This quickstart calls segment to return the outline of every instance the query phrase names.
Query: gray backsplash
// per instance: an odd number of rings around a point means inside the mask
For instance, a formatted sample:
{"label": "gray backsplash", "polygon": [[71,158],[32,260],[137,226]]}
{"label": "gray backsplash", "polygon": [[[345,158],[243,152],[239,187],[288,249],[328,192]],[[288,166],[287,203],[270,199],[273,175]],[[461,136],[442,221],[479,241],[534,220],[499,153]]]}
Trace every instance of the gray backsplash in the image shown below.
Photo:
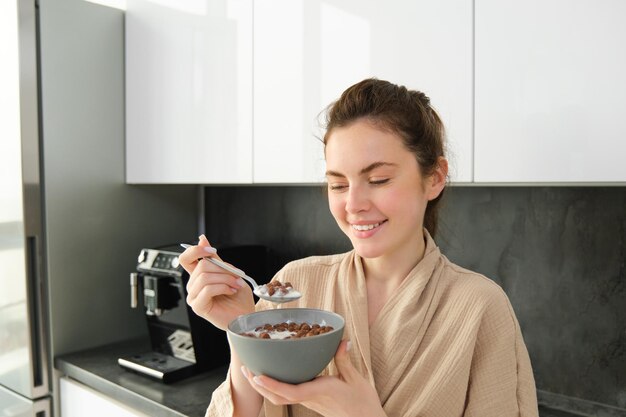
{"label": "gray backsplash", "polygon": [[[457,187],[446,189],[437,241],[445,254],[455,263],[484,274],[500,284],[509,296],[518,317],[532,361],[538,389],[626,409],[626,187]],[[278,267],[289,260],[306,256],[342,252],[350,249],[350,243],[337,227],[329,212],[324,190],[319,187],[206,187],[206,233],[215,246],[238,244],[264,244],[275,253]]]}

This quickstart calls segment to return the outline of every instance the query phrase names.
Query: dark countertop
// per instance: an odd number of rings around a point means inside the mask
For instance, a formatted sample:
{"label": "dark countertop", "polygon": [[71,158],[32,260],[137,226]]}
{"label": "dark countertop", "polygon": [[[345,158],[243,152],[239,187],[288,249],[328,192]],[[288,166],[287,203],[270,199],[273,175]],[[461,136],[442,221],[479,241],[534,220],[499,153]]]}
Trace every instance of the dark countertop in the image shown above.
{"label": "dark countertop", "polygon": [[[227,366],[171,384],[165,384],[123,369],[117,363],[118,357],[149,349],[149,341],[141,339],[124,342],[61,356],[55,359],[55,367],[65,375],[138,411],[154,417],[203,417],[211,398],[211,394],[225,379]],[[540,417],[579,417],[585,414],[575,414],[550,408],[542,404],[539,408]]]}
{"label": "dark countertop", "polygon": [[549,408],[545,406],[540,405],[539,408],[539,416],[542,417],[584,417],[584,415],[578,414],[574,414],[570,412],[554,409]]}
{"label": "dark countertop", "polygon": [[204,417],[212,392],[225,380],[227,366],[171,384],[165,384],[123,369],[117,363],[118,357],[142,351],[149,350],[149,340],[134,340],[61,356],[55,359],[55,367],[65,375],[140,412],[156,417]]}

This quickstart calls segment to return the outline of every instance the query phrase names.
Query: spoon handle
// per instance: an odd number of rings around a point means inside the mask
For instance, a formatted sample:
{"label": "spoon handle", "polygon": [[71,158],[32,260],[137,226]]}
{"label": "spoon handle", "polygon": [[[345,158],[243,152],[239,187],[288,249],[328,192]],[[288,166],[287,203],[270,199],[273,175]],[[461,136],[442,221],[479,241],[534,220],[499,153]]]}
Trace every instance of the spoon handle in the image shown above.
{"label": "spoon handle", "polygon": [[[255,291],[259,286],[254,279],[247,275],[241,271],[219,260],[209,257],[205,257],[205,259],[227,271],[246,280],[252,285]],[[192,245],[181,243],[181,247],[186,248],[184,249],[191,247]]]}
{"label": "spoon handle", "polygon": [[256,290],[259,286],[254,279],[239,270],[234,268],[227,264],[219,260],[209,257],[205,257],[205,259],[220,267],[225,270],[242,278],[249,282],[253,287]]}

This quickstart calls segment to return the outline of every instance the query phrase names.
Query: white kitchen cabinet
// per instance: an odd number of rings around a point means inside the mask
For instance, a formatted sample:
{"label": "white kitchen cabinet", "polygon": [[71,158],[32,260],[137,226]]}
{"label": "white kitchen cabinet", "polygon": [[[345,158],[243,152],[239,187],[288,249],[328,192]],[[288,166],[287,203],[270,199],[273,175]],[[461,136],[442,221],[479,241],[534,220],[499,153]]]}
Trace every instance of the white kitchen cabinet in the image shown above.
{"label": "white kitchen cabinet", "polygon": [[626,73],[626,27],[623,23],[626,16],[626,3],[622,0],[531,0],[522,2],[510,0],[476,0],[475,69],[475,182],[525,182],[546,183],[625,182],[626,178],[626,85],[623,78]]}
{"label": "white kitchen cabinet", "polygon": [[126,15],[126,182],[134,183],[252,183],[252,0],[194,1],[178,1],[128,0]]}
{"label": "white kitchen cabinet", "polygon": [[465,0],[443,0],[435,2],[331,0],[237,0],[184,2],[140,0],[128,0],[126,16],[127,160],[127,183],[195,183],[199,184],[272,183],[298,184],[323,182],[325,168],[322,144],[315,138],[323,135],[316,117],[350,85],[364,78],[373,76],[427,92],[447,127],[453,181],[468,182],[472,179],[472,2]]}
{"label": "white kitchen cabinet", "polygon": [[86,386],[66,377],[60,378],[60,401],[61,415],[64,417],[83,417],[87,416],[94,417],[149,417],[145,414],[141,413],[97,392]]}
{"label": "white kitchen cabinet", "polygon": [[428,95],[446,125],[449,142],[452,180],[456,182],[470,182],[472,178],[472,2],[465,0],[418,1],[334,0],[263,0],[254,3],[254,183],[316,183],[324,180],[324,162],[322,145],[316,138],[322,135],[317,115],[347,87],[367,77],[376,77],[423,91]]}

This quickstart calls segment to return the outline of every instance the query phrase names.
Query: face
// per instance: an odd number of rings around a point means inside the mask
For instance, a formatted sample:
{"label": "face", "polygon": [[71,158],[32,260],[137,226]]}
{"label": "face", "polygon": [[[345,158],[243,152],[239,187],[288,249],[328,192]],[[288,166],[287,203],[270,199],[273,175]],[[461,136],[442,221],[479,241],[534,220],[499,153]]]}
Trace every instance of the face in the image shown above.
{"label": "face", "polygon": [[434,180],[423,178],[415,157],[403,144],[401,138],[394,133],[384,131],[365,120],[359,120],[347,126],[333,129],[328,139],[325,151],[326,155],[329,204],[331,212],[341,229],[349,238],[357,253],[364,258],[375,258],[391,255],[416,254],[423,243],[423,220],[427,202],[439,194]]}

